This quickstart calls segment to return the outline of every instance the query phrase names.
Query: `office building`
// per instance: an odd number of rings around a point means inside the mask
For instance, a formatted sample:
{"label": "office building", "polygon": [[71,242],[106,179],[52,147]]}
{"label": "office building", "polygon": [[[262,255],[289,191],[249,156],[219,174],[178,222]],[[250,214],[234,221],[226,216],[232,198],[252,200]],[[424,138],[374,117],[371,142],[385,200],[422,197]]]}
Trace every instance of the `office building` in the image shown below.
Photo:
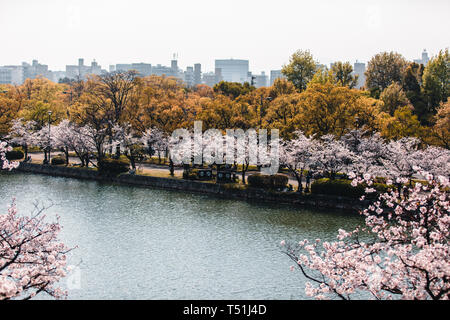
{"label": "office building", "polygon": [[356,87],[357,88],[359,89],[364,87],[365,85],[365,79],[366,81],[365,72],[366,68],[365,63],[363,63],[356,61],[354,64],[353,71],[353,75],[358,75],[358,79]]}
{"label": "office building", "polygon": [[[115,71],[129,71],[133,70],[137,72],[139,76],[143,77],[148,76],[152,74],[152,68],[151,64],[143,63],[133,63],[129,64],[116,64],[114,68],[112,68],[114,72]],[[111,66],[110,68],[110,73],[111,71]]]}
{"label": "office building", "polygon": [[87,77],[85,76],[92,74],[99,75],[105,72],[106,72],[106,70],[102,70],[100,65],[94,60],[91,64],[91,66],[85,65],[84,64],[84,59],[79,57],[78,61],[78,65],[66,65],[66,77],[70,78],[71,79],[83,79]]}
{"label": "office building", "polygon": [[202,83],[202,79],[201,64],[199,63],[195,64],[194,65],[194,85],[197,85]]}
{"label": "office building", "polygon": [[253,82],[253,84],[256,88],[265,87],[268,85],[268,77],[266,76],[264,71],[259,75],[254,75]]}
{"label": "office building", "polygon": [[286,77],[282,74],[281,70],[271,70],[270,73],[270,86],[272,86],[275,80],[275,79],[280,78],[284,78]]}
{"label": "office building", "polygon": [[215,68],[221,70],[221,76],[224,81],[244,83],[249,81],[248,77],[249,67],[249,60],[227,59],[223,60],[215,60]]}

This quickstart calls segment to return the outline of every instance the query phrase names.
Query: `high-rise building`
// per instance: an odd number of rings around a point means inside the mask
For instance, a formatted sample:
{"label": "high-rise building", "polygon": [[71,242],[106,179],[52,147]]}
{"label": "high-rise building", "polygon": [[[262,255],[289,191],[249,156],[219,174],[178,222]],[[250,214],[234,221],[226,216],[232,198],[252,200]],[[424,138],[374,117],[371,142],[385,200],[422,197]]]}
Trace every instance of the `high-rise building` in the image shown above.
{"label": "high-rise building", "polygon": [[209,73],[203,73],[202,76],[202,82],[206,85],[210,87],[212,87],[217,83],[216,80],[216,74],[212,72],[207,72]]}
{"label": "high-rise building", "polygon": [[202,83],[202,79],[201,64],[199,63],[195,64],[194,65],[194,85],[197,85]]}
{"label": "high-rise building", "polygon": [[366,68],[365,63],[363,63],[356,61],[354,64],[353,71],[353,75],[358,75],[358,79],[357,83],[356,88],[360,88],[364,87],[366,78],[365,76],[365,72]]}
{"label": "high-rise building", "polygon": [[256,75],[252,76],[254,77],[253,83],[256,88],[265,87],[267,86],[268,82],[268,77],[266,76],[264,70],[260,75]]}
{"label": "high-rise building", "polygon": [[282,74],[281,70],[271,70],[270,73],[270,86],[272,86],[275,80],[275,79],[280,78],[284,78],[286,77]]}
{"label": "high-rise building", "polygon": [[249,60],[227,59],[222,60],[215,60],[215,66],[216,70],[221,68],[221,76],[224,81],[244,83],[249,81],[248,77],[249,67]]}
{"label": "high-rise building", "polygon": [[422,53],[421,59],[415,59],[414,62],[417,62],[415,63],[426,65],[428,63],[429,59],[428,54],[425,48]]}
{"label": "high-rise building", "polygon": [[185,73],[184,71],[184,81],[188,87],[193,87],[195,83],[194,82],[194,68],[189,66],[186,69]]}
{"label": "high-rise building", "polygon": [[171,76],[177,77],[179,76],[179,72],[178,63],[176,59],[172,59],[174,60],[171,60],[171,69],[172,71]]}

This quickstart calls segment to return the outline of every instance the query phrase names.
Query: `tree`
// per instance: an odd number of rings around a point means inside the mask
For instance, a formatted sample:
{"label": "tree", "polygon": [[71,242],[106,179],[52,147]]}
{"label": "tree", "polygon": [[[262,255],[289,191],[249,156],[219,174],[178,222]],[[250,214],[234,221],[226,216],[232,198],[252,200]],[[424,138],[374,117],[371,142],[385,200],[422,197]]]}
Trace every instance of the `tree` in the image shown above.
{"label": "tree", "polygon": [[311,138],[306,137],[301,131],[295,131],[296,137],[289,141],[285,141],[282,146],[282,150],[280,154],[280,162],[283,166],[287,167],[290,172],[294,175],[297,180],[298,184],[298,192],[302,193],[302,180],[304,171],[309,169],[309,167],[313,162],[314,144]]}
{"label": "tree", "polygon": [[379,118],[381,135],[387,139],[399,139],[405,137],[418,137],[422,136],[423,132],[423,128],[418,120],[417,116],[413,114],[411,108],[407,106],[401,107],[394,111],[393,118],[386,114],[381,114]]}
{"label": "tree", "polygon": [[13,119],[17,118],[21,107],[21,102],[15,93],[15,88],[10,85],[0,85],[0,137],[4,137],[8,132],[10,128],[11,122]]}
{"label": "tree", "polygon": [[346,86],[350,88],[352,88],[356,87],[358,80],[358,75],[353,75],[353,68],[349,62],[343,62],[339,61],[332,64],[331,71],[332,73],[336,83],[340,86]]}
{"label": "tree", "polygon": [[319,136],[330,134],[340,137],[352,129],[366,125],[373,127],[373,123],[376,119],[374,105],[376,104],[376,100],[364,96],[361,91],[344,87],[340,87],[328,82],[324,84],[318,83],[312,84],[304,91],[300,94],[300,98],[298,102],[298,111],[294,119],[293,125],[304,132],[308,136],[315,134]]}
{"label": "tree", "polygon": [[255,88],[255,87],[250,85],[247,81],[243,84],[242,84],[238,82],[234,82],[220,81],[220,82],[216,84],[213,88],[214,92],[222,94],[227,96],[231,98],[231,99],[235,99],[242,95],[244,95],[256,89]]}
{"label": "tree", "polygon": [[381,176],[385,173],[383,159],[387,153],[386,144],[378,132],[372,135],[367,135],[367,131],[357,129],[351,131],[342,137],[341,140],[353,154],[352,161],[349,171],[354,172],[361,175],[365,174],[369,174],[377,176]]}
{"label": "tree", "polygon": [[158,157],[158,163],[161,164],[161,159],[162,155],[166,153],[168,145],[168,139],[165,133],[161,130],[155,127],[151,127],[153,128],[148,129],[144,132],[142,136],[141,141],[146,149],[147,149],[147,153],[151,156],[157,153]]}
{"label": "tree", "polygon": [[113,134],[113,144],[120,144],[124,154],[130,161],[133,170],[136,171],[136,161],[138,157],[142,156],[143,148],[141,143],[142,139],[138,136],[136,132],[133,128],[128,122],[120,126],[118,125],[113,126],[112,130]]}
{"label": "tree", "polygon": [[368,64],[365,74],[366,78],[366,86],[373,94],[373,96],[377,98],[379,93],[385,89],[393,82],[401,82],[407,63],[403,56],[394,52],[383,52],[372,57]]}
{"label": "tree", "polygon": [[445,103],[441,104],[435,117],[434,118],[435,123],[432,128],[432,136],[437,140],[437,144],[442,146],[450,150],[450,102],[448,101]]}
{"label": "tree", "polygon": [[327,177],[334,181],[337,173],[346,173],[351,167],[351,165],[354,160],[354,154],[348,149],[343,141],[334,139],[336,138],[330,134],[321,137],[320,140],[315,140],[314,153],[313,151],[311,162],[314,166],[325,173]]}
{"label": "tree", "polygon": [[441,50],[437,56],[432,58],[428,63],[423,73],[423,93],[425,97],[429,113],[435,114],[437,108],[441,102],[446,102],[450,93],[450,54],[447,48],[445,51]]}
{"label": "tree", "polygon": [[61,148],[65,154],[67,166],[69,163],[69,150],[73,150],[81,162],[81,166],[84,167],[89,165],[90,158],[90,154],[96,151],[95,145],[90,137],[91,130],[87,127],[80,127],[75,124],[70,122],[67,120],[63,120],[59,125],[52,128],[52,145],[57,148]]}
{"label": "tree", "polygon": [[385,153],[380,159],[384,167],[384,175],[392,179],[399,179],[397,182],[404,180],[411,183],[414,174],[417,170],[415,169],[420,163],[422,156],[421,150],[419,148],[420,139],[409,137],[396,140],[392,140],[387,143]]}
{"label": "tree", "polygon": [[24,124],[22,118],[12,120],[12,125],[10,130],[8,136],[10,143],[19,145],[23,147],[25,155],[25,159],[29,158],[28,157],[28,147],[36,143],[36,134],[34,130],[36,126],[36,122],[32,121],[28,121]]}
{"label": "tree", "polygon": [[[319,238],[312,244],[305,240],[293,245],[282,240],[283,250],[298,267],[302,274],[310,281],[306,285],[305,291],[307,295],[321,299],[336,296],[345,300],[351,299],[354,294],[364,292],[375,299],[392,299],[397,297],[402,299],[437,300],[450,298],[450,250],[448,241],[450,237],[448,179],[421,172],[426,177],[427,185],[417,184],[413,187],[403,186],[403,193],[392,190],[381,194],[361,213],[365,218],[365,225],[350,232],[340,229],[337,242],[321,242]],[[376,190],[370,187],[374,180],[367,174],[365,178],[355,177],[354,184],[370,185],[365,192],[372,193]],[[296,270],[293,265],[290,270]]]}
{"label": "tree", "polygon": [[[6,213],[0,216],[0,300],[19,299],[29,299],[42,292],[46,293],[53,297],[58,298],[64,297],[67,293],[61,290],[57,285],[61,278],[66,275],[66,253],[70,250],[57,238],[61,228],[58,221],[51,223],[46,223],[42,214],[43,208],[37,208],[31,216],[19,216],[14,200]],[[4,155],[9,149],[5,142],[0,142],[0,158],[3,162],[3,169],[11,169],[18,164],[9,164]]]}
{"label": "tree", "polygon": [[422,124],[428,124],[430,115],[427,109],[427,105],[424,98],[421,88],[422,84],[422,77],[424,69],[423,64],[419,64],[412,62],[414,63],[410,63],[406,69],[402,82],[403,90],[405,93],[407,98],[411,103],[414,107],[414,115],[415,113]]}
{"label": "tree", "polygon": [[298,50],[290,56],[289,64],[283,66],[282,71],[283,75],[285,75],[288,80],[292,82],[297,89],[300,92],[306,89],[307,85],[312,79],[316,71],[317,67],[316,68],[317,63],[314,60],[312,54],[308,51]]}
{"label": "tree", "polygon": [[380,96],[380,100],[382,100],[384,104],[383,103],[382,111],[386,112],[393,116],[397,108],[401,107],[408,106],[412,107],[406,95],[399,84],[393,81],[387,88],[383,90]]}
{"label": "tree", "polygon": [[285,95],[287,95],[295,93],[295,87],[291,82],[286,79],[282,78],[276,78],[270,90],[269,96],[273,99],[275,99],[280,96]]}

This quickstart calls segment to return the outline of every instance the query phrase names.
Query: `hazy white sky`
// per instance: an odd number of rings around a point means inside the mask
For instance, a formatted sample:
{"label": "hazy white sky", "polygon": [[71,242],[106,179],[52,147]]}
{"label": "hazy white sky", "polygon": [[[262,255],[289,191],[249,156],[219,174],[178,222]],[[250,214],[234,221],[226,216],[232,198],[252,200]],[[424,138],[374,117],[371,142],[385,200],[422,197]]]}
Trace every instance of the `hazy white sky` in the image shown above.
{"label": "hazy white sky", "polygon": [[63,0],[0,0],[0,65],[16,64],[36,58],[53,70],[64,70],[66,64],[76,64],[79,57],[84,57],[87,64],[94,58],[106,70],[110,64],[136,62],[169,65],[173,53],[178,53],[179,65],[183,68],[198,62],[202,64],[202,71],[213,71],[214,59],[227,58],[250,59],[250,70],[256,73],[279,68],[288,61],[290,54],[298,49],[309,49],[317,60],[324,63],[340,60],[353,62],[357,59],[364,62],[380,51],[392,50],[400,52],[408,59],[418,58],[425,47],[431,55],[450,45],[450,0],[387,0],[365,1],[348,0],[344,1],[264,0],[229,0],[225,1],[207,0]]}

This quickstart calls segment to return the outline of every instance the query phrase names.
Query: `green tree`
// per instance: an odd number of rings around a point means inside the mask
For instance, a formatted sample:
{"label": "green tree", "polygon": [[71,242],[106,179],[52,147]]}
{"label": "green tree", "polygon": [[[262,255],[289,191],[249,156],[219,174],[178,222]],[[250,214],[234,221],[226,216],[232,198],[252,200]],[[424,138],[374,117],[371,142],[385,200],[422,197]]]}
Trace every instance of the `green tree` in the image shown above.
{"label": "green tree", "polygon": [[394,52],[383,52],[372,57],[368,64],[365,74],[366,78],[366,86],[371,92],[373,97],[378,98],[378,94],[388,87],[393,82],[401,82],[405,70],[408,63],[402,55]]}
{"label": "green tree", "polygon": [[383,104],[382,111],[386,112],[393,116],[396,110],[400,107],[409,106],[410,102],[407,97],[402,88],[398,83],[394,82],[385,89],[384,89],[380,96],[380,100],[382,100]]}
{"label": "green tree", "polygon": [[306,90],[307,84],[312,80],[317,68],[316,66],[318,64],[315,62],[311,53],[308,51],[297,50],[290,58],[289,64],[285,65],[282,69],[282,73],[286,76],[288,80],[292,82],[299,92]]}
{"label": "green tree", "polygon": [[448,49],[444,51],[441,50],[437,56],[430,60],[425,69],[423,75],[423,92],[426,100],[428,111],[433,114],[436,114],[436,110],[441,102],[446,102],[450,93],[450,83],[449,79],[450,75],[450,55]]}
{"label": "green tree", "polygon": [[423,64],[419,64],[412,62],[407,67],[402,81],[403,91],[405,92],[406,96],[413,106],[414,108],[414,112],[418,117],[422,124],[427,124],[429,116],[427,110],[425,101],[421,89],[422,81],[422,77],[424,68]]}
{"label": "green tree", "polygon": [[395,110],[393,118],[385,113],[385,117],[381,117],[381,133],[384,138],[389,139],[394,139],[396,140],[405,137],[421,137],[423,134],[423,128],[418,120],[416,115],[414,115],[409,107],[405,106],[406,107],[401,107]]}
{"label": "green tree", "polygon": [[213,87],[214,92],[222,94],[234,99],[242,95],[244,95],[256,89],[255,88],[255,87],[250,85],[247,81],[243,84],[236,82],[232,82],[222,81],[218,83]]}
{"label": "green tree", "polygon": [[344,62],[338,61],[333,64],[331,68],[332,73],[336,83],[340,86],[346,86],[350,88],[352,88],[356,87],[358,79],[358,75],[353,75],[353,68],[349,62]]}

